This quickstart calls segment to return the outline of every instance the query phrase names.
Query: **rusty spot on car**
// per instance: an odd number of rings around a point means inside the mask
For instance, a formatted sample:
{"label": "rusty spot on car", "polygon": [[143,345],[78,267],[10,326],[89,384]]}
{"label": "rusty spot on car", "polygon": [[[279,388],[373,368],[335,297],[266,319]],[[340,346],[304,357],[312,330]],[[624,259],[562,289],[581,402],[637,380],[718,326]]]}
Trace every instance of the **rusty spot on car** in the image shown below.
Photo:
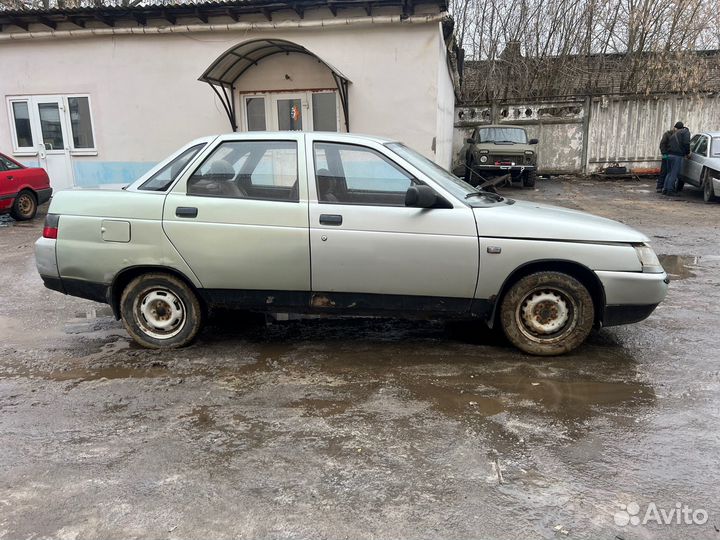
{"label": "rusty spot on car", "polygon": [[331,299],[324,295],[319,295],[313,294],[311,304],[313,307],[324,308],[335,307],[335,302],[331,300]]}

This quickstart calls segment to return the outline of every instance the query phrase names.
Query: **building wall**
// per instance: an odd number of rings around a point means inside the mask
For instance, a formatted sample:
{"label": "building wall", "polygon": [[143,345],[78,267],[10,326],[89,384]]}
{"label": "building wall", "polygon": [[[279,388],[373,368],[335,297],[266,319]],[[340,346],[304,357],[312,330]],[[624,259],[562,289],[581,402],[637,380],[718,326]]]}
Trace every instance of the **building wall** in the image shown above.
{"label": "building wall", "polygon": [[[285,39],[303,45],[339,70],[352,81],[349,88],[351,132],[379,135],[401,140],[434,160],[432,145],[438,129],[438,42],[440,31],[437,23],[397,26],[368,26],[316,29],[292,29],[268,32],[234,32],[190,34],[130,35],[73,39],[3,42],[0,46],[3,71],[14,76],[0,78],[0,96],[77,93],[90,95],[95,132],[97,156],[72,156],[76,185],[127,182],[191,139],[230,130],[229,123],[220,101],[208,86],[197,79],[218,56],[233,45],[248,40],[266,37]],[[250,69],[247,80],[239,81],[242,89],[268,90],[286,88],[285,69],[296,86],[334,87],[329,73],[323,73],[308,56],[289,66],[268,60]],[[7,105],[0,106],[0,148],[12,153]],[[441,150],[437,159],[447,159]]]}
{"label": "building wall", "polygon": [[454,85],[446,59],[447,51],[442,34],[442,29],[440,28],[437,37],[439,51],[437,56],[438,62],[437,105],[436,132],[437,132],[435,161],[442,166],[449,169],[452,161],[453,147],[453,123],[455,104],[455,94]]}
{"label": "building wall", "polygon": [[636,97],[632,96],[587,98],[570,101],[550,101],[538,102],[516,101],[493,105],[483,104],[456,108],[453,165],[458,163],[460,149],[475,126],[493,123],[521,125],[527,129],[528,136],[539,138],[538,152],[540,173],[551,174],[596,172],[616,162],[628,169],[646,169],[659,168],[661,158],[658,146],[662,134],[678,120],[683,121],[691,132],[720,130],[720,96],[698,96],[694,97],[665,95],[661,96]]}

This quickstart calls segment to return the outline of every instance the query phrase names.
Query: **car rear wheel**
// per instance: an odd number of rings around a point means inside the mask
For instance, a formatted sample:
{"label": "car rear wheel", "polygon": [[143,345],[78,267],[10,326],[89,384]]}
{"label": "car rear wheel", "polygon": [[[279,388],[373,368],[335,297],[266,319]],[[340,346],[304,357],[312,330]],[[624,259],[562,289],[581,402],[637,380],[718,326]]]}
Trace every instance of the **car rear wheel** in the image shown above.
{"label": "car rear wheel", "polygon": [[122,293],[120,307],[123,322],[127,331],[136,342],[147,348],[178,348],[191,343],[201,329],[203,317],[201,306],[195,293],[181,280],[171,275],[162,273],[150,273],[139,276],[129,283]]}
{"label": "car rear wheel", "polygon": [[11,216],[18,221],[22,221],[29,220],[35,217],[37,210],[37,200],[35,196],[31,191],[23,190],[16,197],[11,210]]}
{"label": "car rear wheel", "polygon": [[592,329],[594,321],[594,307],[592,298],[586,287],[572,276],[558,272],[538,272],[525,277],[514,284],[503,298],[500,310],[500,316],[503,329],[509,340],[522,351],[533,355],[546,356],[560,355],[572,351],[584,342]]}
{"label": "car rear wheel", "polygon": [[717,199],[714,193],[713,183],[710,171],[706,169],[703,176],[703,198],[704,202],[708,203],[715,202]]}

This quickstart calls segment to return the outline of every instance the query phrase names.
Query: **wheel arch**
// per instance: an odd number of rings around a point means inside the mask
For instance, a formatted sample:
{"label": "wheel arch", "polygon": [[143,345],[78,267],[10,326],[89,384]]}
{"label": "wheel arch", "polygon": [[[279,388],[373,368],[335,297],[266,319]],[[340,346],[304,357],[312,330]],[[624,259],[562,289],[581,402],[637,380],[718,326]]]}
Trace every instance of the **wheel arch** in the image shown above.
{"label": "wheel arch", "polygon": [[138,265],[125,268],[116,274],[110,286],[108,287],[107,296],[108,303],[111,307],[114,315],[117,320],[121,319],[120,312],[120,300],[124,289],[132,280],[144,274],[156,272],[166,273],[175,277],[183,281],[195,294],[204,313],[207,313],[208,306],[206,304],[203,297],[194,284],[185,274],[176,269],[164,266],[156,265]]}
{"label": "wheel arch", "polygon": [[575,261],[560,259],[541,259],[524,263],[513,270],[503,283],[497,295],[492,299],[492,310],[488,319],[488,324],[492,329],[499,321],[499,307],[504,297],[512,286],[523,278],[533,273],[545,271],[555,271],[567,274],[575,278],[587,288],[592,298],[594,306],[594,318],[596,326],[601,323],[606,302],[604,286],[596,274],[588,267]]}

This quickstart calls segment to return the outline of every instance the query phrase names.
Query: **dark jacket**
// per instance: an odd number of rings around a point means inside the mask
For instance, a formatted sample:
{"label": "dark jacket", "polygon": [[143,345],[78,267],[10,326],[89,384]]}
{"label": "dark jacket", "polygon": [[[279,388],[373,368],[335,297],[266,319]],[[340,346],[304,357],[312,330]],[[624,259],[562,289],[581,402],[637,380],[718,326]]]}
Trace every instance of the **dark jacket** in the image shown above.
{"label": "dark jacket", "polygon": [[688,128],[683,128],[678,130],[670,137],[669,150],[669,154],[679,156],[687,156],[690,152],[689,146],[690,140],[690,134]]}
{"label": "dark jacket", "polygon": [[668,154],[670,150],[670,139],[675,132],[672,130],[667,130],[662,136],[659,146],[660,151],[662,155]]}

